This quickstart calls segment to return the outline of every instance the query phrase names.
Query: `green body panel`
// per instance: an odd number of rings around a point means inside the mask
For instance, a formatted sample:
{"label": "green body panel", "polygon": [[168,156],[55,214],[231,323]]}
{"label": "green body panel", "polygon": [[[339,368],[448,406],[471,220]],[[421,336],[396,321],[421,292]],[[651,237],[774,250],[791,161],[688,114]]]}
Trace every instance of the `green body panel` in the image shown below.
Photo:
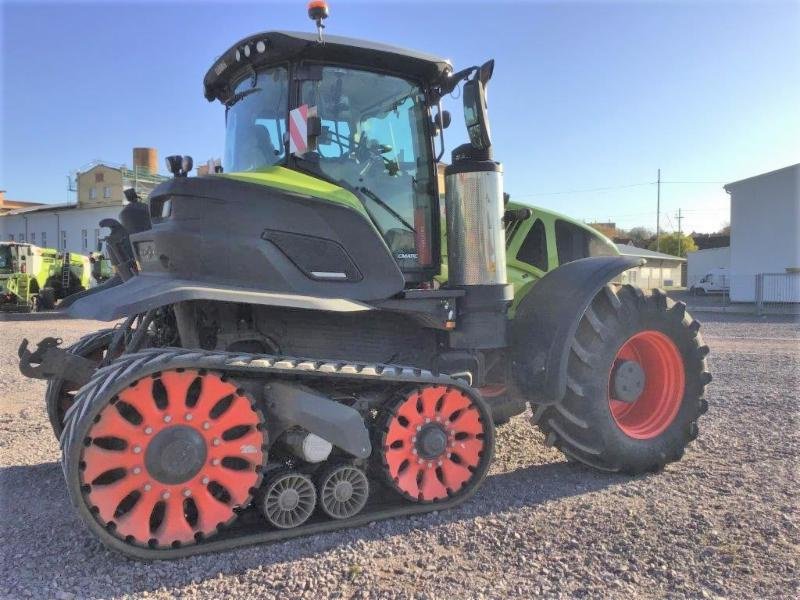
{"label": "green body panel", "polygon": [[6,291],[14,296],[19,304],[29,304],[31,296],[35,294],[38,288],[32,284],[36,281],[29,275],[21,273],[14,273],[5,280]]}
{"label": "green body panel", "polygon": [[349,207],[361,213],[368,218],[367,212],[357,197],[345,189],[336,185],[315,177],[285,167],[275,166],[249,172],[237,172],[221,174],[218,176],[276,188],[286,191],[326,200]]}
{"label": "green body panel", "polygon": [[[70,259],[70,263],[71,277],[78,280],[80,282],[80,286],[87,290],[91,285],[91,264],[88,256],[72,253],[69,255]],[[59,263],[63,264],[61,260]]]}

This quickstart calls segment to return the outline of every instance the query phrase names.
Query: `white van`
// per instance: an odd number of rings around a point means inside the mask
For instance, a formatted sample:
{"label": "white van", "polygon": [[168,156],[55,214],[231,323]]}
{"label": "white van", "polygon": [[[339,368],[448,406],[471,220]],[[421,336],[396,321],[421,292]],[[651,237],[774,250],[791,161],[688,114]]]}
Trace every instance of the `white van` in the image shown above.
{"label": "white van", "polygon": [[690,293],[696,295],[703,295],[713,293],[725,293],[729,292],[730,280],[727,269],[722,267],[713,269],[704,276],[696,283],[690,287]]}

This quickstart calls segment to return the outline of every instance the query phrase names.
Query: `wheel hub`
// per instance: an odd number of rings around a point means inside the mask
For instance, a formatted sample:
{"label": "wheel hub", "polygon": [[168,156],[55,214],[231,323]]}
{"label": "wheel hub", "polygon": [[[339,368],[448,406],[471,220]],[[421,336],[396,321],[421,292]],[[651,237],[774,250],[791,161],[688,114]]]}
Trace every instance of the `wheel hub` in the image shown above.
{"label": "wheel hub", "polygon": [[617,400],[628,403],[633,403],[640,397],[645,388],[645,373],[642,367],[637,361],[629,360],[625,360],[618,363],[616,367],[612,378],[613,382],[614,398]]}
{"label": "wheel hub", "polygon": [[298,506],[300,497],[298,492],[294,489],[285,489],[280,495],[278,499],[278,504],[282,510],[287,511],[293,510]]}
{"label": "wheel hub", "polygon": [[333,492],[333,496],[336,501],[341,502],[346,502],[352,497],[353,493],[353,488],[352,484],[348,481],[339,481],[334,487]]}
{"label": "wheel hub", "polygon": [[145,465],[148,472],[152,477],[162,483],[171,484],[182,483],[191,479],[198,473],[205,463],[207,456],[207,448],[202,435],[196,430],[187,426],[176,426],[161,430],[148,445],[145,457]]}
{"label": "wheel hub", "polygon": [[608,399],[611,415],[622,432],[633,439],[651,439],[661,434],[671,425],[679,411],[684,393],[686,378],[682,356],[674,341],[666,334],[657,330],[642,330],[630,337],[621,347],[617,353],[608,383]]}
{"label": "wheel hub", "polygon": [[443,454],[447,448],[448,438],[447,433],[442,426],[437,423],[430,423],[422,427],[417,435],[416,448],[419,456],[424,459],[433,459],[437,458]]}

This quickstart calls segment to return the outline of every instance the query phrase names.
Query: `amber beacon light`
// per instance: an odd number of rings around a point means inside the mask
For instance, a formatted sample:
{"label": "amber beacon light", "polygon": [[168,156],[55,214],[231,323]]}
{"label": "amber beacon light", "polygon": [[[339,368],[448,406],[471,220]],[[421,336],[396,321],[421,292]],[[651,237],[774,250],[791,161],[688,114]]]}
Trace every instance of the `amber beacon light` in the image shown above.
{"label": "amber beacon light", "polygon": [[329,17],[329,8],[327,2],[324,0],[311,0],[308,4],[308,12],[309,18],[316,22],[320,42],[322,42],[322,30],[325,26],[322,22]]}

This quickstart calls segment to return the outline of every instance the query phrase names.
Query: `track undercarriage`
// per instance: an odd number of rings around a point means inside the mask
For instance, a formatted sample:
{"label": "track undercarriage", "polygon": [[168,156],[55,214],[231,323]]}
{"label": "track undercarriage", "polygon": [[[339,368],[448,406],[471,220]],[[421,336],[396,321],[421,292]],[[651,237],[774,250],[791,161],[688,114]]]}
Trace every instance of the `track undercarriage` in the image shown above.
{"label": "track undercarriage", "polygon": [[[311,361],[259,355],[177,349],[154,349],[127,355],[102,368],[82,390],[68,413],[62,438],[63,466],[72,500],[95,534],[108,546],[140,560],[171,558],[354,526],[381,519],[453,507],[471,496],[485,475],[492,456],[494,439],[490,412],[478,394],[462,381],[419,369],[360,363]],[[318,386],[335,389],[336,403],[362,415],[371,448],[353,448],[354,455],[337,448],[323,461],[312,464],[297,457],[285,442],[288,434],[298,431],[289,414],[272,400],[271,388],[301,389],[313,395]]]}

